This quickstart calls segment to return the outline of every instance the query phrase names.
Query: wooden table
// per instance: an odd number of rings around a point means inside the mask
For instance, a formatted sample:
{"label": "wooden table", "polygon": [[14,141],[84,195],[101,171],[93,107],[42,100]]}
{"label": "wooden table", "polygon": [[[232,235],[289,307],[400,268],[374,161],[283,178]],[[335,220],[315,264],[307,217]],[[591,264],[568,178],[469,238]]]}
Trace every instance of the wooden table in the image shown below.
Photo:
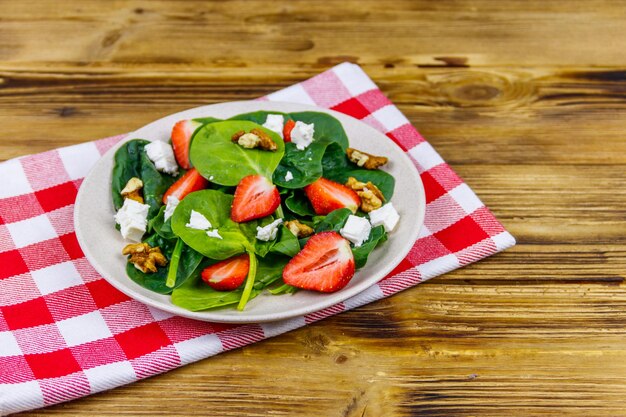
{"label": "wooden table", "polygon": [[603,1],[291,1],[282,3],[267,1],[192,2],[184,1],[59,1],[41,2],[1,0],[0,11],[0,160],[128,131],[168,113],[207,103],[254,98],[307,78],[345,60],[359,63],[519,240],[515,248],[387,299],[275,338],[118,389],[25,415],[153,415],[446,416],[564,415],[593,416],[626,416],[626,185],[626,3]]}

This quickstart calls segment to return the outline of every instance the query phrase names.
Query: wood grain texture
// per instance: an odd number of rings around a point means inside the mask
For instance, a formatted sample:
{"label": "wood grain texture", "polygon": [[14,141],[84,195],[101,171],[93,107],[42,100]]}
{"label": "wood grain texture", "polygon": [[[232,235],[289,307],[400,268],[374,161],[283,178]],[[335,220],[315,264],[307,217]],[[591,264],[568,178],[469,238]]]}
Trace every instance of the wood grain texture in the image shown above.
{"label": "wood grain texture", "polygon": [[626,1],[309,1],[108,1],[0,1],[0,160],[132,130],[165,114],[207,103],[254,98],[307,78],[342,61],[358,62],[519,240],[515,248],[392,297],[272,339],[115,390],[23,415],[60,415],[371,416],[626,416],[626,151]]}

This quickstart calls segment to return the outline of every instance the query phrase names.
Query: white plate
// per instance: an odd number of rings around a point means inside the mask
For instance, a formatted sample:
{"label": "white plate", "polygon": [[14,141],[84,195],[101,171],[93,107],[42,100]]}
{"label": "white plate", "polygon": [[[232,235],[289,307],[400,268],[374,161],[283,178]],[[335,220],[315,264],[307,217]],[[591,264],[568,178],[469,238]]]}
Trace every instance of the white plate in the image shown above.
{"label": "white plate", "polygon": [[[180,316],[207,321],[238,323],[264,322],[290,318],[321,310],[354,296],[381,280],[406,256],[416,239],[423,222],[425,210],[424,190],[419,174],[411,161],[399,147],[384,135],[367,125],[353,118],[337,112],[300,104],[256,101],[241,101],[204,106],[173,114],[151,123],[130,134],[100,159],[83,182],[76,199],[74,220],[78,241],[87,258],[101,275],[116,288],[131,297],[151,306]],[[244,311],[237,311],[234,307],[208,311],[192,312],[172,304],[170,296],[154,293],[140,286],[127,277],[125,270],[126,258],[120,254],[126,243],[115,228],[113,206],[110,192],[114,153],[126,141],[137,138],[149,140],[169,140],[172,127],[178,120],[210,116],[224,119],[240,114],[259,110],[289,112],[314,111],[327,113],[338,119],[342,123],[352,147],[390,158],[384,169],[395,177],[396,184],[392,202],[400,214],[401,218],[396,230],[389,235],[389,240],[373,251],[366,266],[358,271],[348,285],[340,291],[329,294],[301,291],[291,295],[273,296],[265,292],[249,302]]]}

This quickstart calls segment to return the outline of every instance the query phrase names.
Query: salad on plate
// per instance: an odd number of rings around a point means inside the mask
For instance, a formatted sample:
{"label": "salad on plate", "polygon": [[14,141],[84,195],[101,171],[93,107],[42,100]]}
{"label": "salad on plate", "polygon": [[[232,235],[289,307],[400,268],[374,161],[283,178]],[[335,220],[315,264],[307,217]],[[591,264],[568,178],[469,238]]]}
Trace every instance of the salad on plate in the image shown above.
{"label": "salad on plate", "polygon": [[242,311],[249,301],[265,290],[274,295],[289,294],[301,290],[327,293],[341,290],[366,263],[369,255],[394,230],[400,218],[391,201],[395,183],[394,177],[382,169],[388,162],[387,158],[352,148],[340,122],[329,114],[311,111],[294,113],[259,111],[221,120],[209,117],[178,121],[172,128],[171,142],[132,139],[115,152],[111,187],[116,227],[129,243],[120,250],[127,258],[126,273],[135,283],[160,294],[170,294],[173,304],[192,311],[198,311],[236,305]]}

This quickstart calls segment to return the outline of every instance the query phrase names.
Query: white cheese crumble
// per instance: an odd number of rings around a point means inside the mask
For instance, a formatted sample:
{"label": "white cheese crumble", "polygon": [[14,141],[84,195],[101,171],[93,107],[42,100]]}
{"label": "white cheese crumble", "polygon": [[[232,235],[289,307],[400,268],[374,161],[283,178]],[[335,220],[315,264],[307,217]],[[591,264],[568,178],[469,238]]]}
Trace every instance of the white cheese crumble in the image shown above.
{"label": "white cheese crumble", "polygon": [[150,143],[144,147],[148,157],[154,164],[157,170],[172,175],[177,175],[178,171],[178,167],[172,147],[168,144],[162,141],[157,140]]}
{"label": "white cheese crumble", "polygon": [[206,230],[211,229],[212,225],[206,217],[200,213],[192,209],[190,216],[189,222],[188,222],[185,227],[200,230]]}
{"label": "white cheese crumble", "polygon": [[294,179],[293,175],[291,171],[287,171],[287,172],[285,176],[285,181],[289,182],[290,181]]}
{"label": "white cheese crumble", "polygon": [[268,114],[265,122],[262,126],[277,133],[282,139],[283,137],[284,119],[284,115]]}
{"label": "white cheese crumble", "polygon": [[384,225],[385,230],[389,232],[393,231],[399,221],[400,217],[398,213],[391,202],[389,202],[380,208],[372,211],[369,214],[371,224],[375,227],[380,225]]}
{"label": "white cheese crumble", "polygon": [[177,197],[173,196],[168,196],[167,198],[166,207],[164,213],[164,220],[166,221],[170,218],[171,218],[176,208],[180,201],[179,201]]}
{"label": "white cheese crumble", "polygon": [[311,143],[313,141],[314,129],[314,123],[308,124],[298,121],[297,121],[291,133],[291,138],[292,142],[296,145],[297,149],[302,150],[306,149]]}
{"label": "white cheese crumble", "polygon": [[148,213],[150,206],[146,204],[142,204],[134,200],[126,198],[123,205],[115,215],[115,222],[120,225],[120,230],[123,238],[136,242],[140,242],[142,237],[146,230]]}
{"label": "white cheese crumble", "polygon": [[223,239],[221,235],[219,235],[218,229],[212,229],[206,231],[207,236],[220,239]]}
{"label": "white cheese crumble", "polygon": [[340,231],[340,233],[343,237],[347,239],[355,245],[355,247],[359,247],[368,239],[371,230],[371,226],[369,222],[366,218],[360,217],[354,215],[350,215],[347,220],[344,226]]}
{"label": "white cheese crumble", "polygon": [[259,240],[264,241],[275,240],[278,230],[278,226],[284,221],[281,217],[273,222],[263,227],[257,225],[257,231],[256,238]]}

